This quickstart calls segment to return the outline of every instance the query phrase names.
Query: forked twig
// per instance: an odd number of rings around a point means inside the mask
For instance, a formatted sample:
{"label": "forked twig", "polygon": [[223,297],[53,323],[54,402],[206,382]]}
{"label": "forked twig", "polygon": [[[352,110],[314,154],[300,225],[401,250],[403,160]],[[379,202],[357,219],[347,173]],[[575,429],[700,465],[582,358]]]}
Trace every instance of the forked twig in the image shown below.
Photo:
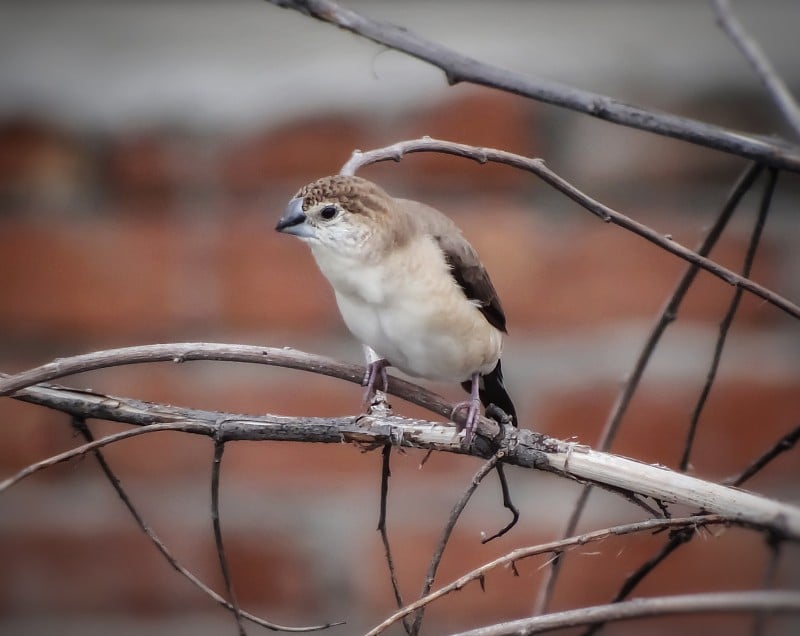
{"label": "forked twig", "polygon": [[[661,310],[646,339],[632,370],[614,402],[598,441],[598,449],[605,451],[609,450],[615,438],[623,418],[638,387],[651,358],[666,329],[677,317],[680,308],[687,293],[699,272],[700,267],[692,262],[685,270],[670,297]],[[759,164],[751,163],[738,178],[714,223],[696,249],[701,256],[708,256],[719,239],[736,209],[763,169]],[[553,559],[545,573],[534,606],[534,615],[546,611],[553,594],[563,560],[563,556],[559,555]],[[585,486],[580,493],[562,536],[570,536],[575,532],[590,495],[592,486]]]}
{"label": "forked twig", "polygon": [[[141,515],[125,491],[119,479],[111,468],[101,450],[97,448],[92,451],[103,473],[139,527],[162,555],[169,565],[217,603],[229,610],[234,611],[233,605],[201,581],[191,572],[182,566]],[[304,626],[298,627],[286,626],[271,622],[245,611],[241,611],[242,618],[273,631],[294,632],[306,632],[323,630],[343,623],[337,622],[314,626]],[[78,417],[72,417],[72,426],[89,442],[94,441],[94,437],[84,418]]]}
{"label": "forked twig", "polygon": [[490,572],[501,567],[515,568],[515,564],[519,561],[539,555],[559,552],[567,549],[616,536],[621,536],[644,532],[652,532],[668,528],[679,528],[726,524],[741,525],[739,520],[718,515],[704,515],[684,518],[662,519],[653,519],[611,527],[528,547],[518,548],[463,575],[459,578],[401,609],[368,632],[365,636],[376,636],[404,617],[450,593],[461,590],[470,583],[481,580]]}
{"label": "forked twig", "polygon": [[[487,461],[483,464],[473,477],[469,485],[458,502],[453,507],[433,554],[420,595],[421,598],[427,596],[432,586],[445,549],[456,523],[468,502],[485,476],[494,469],[506,452],[502,450],[496,453]],[[415,615],[412,627],[412,634],[416,636],[419,632],[424,614],[424,606],[420,606]]]}
{"label": "forked twig", "polygon": [[[736,288],[725,315],[719,325],[719,333],[706,379],[693,411],[679,465],[679,469],[684,472],[687,470],[699,420],[716,377],[728,333],[742,296],[742,288]],[[774,169],[770,169],[755,224],[743,263],[742,275],[748,277],[750,273],[769,210],[777,179],[778,173]]]}

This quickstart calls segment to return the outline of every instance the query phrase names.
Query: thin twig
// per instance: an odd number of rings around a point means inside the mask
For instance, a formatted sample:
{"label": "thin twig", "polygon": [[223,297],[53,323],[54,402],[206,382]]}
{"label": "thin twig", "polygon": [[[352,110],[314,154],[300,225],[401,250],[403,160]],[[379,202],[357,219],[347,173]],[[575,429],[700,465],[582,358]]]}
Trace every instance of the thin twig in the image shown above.
{"label": "thin twig", "polygon": [[[652,327],[634,365],[607,418],[597,444],[599,450],[606,451],[610,449],[626,412],[655,350],[668,326],[676,319],[681,305],[700,268],[693,263],[688,265]],[[763,169],[760,164],[752,163],[739,176],[717,218],[696,249],[698,255],[707,256],[716,244],[736,209]],[[534,605],[533,614],[538,615],[546,611],[552,598],[563,561],[563,555],[557,555],[546,570]],[[570,536],[575,532],[591,493],[592,486],[585,486],[579,495],[562,536]]]}
{"label": "thin twig", "polygon": [[173,423],[152,424],[110,435],[52,456],[30,465],[8,478],[0,482],[0,494],[20,481],[39,471],[53,466],[59,463],[82,456],[100,447],[133,437],[163,431],[178,431],[197,430],[198,426],[196,422],[171,422]]}
{"label": "thin twig", "polygon": [[738,524],[737,519],[714,515],[704,515],[684,518],[662,519],[653,519],[611,527],[528,547],[518,548],[463,575],[459,578],[401,609],[368,632],[365,636],[376,636],[405,616],[451,593],[462,589],[472,582],[479,581],[492,571],[501,567],[513,567],[519,561],[539,555],[559,552],[564,550],[613,537],[645,532],[653,532],[667,528],[697,527],[730,523]]}
{"label": "thin twig", "polygon": [[363,153],[356,150],[351,158],[340,170],[341,174],[353,174],[360,166],[383,161],[398,161],[407,154],[419,152],[437,152],[466,158],[480,163],[493,162],[511,166],[532,173],[603,221],[623,228],[637,235],[688,262],[693,263],[716,277],[733,286],[740,287],[758,296],[796,318],[800,318],[800,306],[772,291],[703,256],[674,241],[671,236],[662,235],[651,228],[591,198],[548,168],[543,161],[491,148],[478,147],[424,137],[420,139],[402,141],[386,147]]}
{"label": "thin twig", "polygon": [[402,52],[440,68],[445,74],[449,83],[466,82],[489,87],[565,108],[610,122],[681,140],[759,161],[765,164],[800,172],[800,154],[796,148],[787,144],[746,135],[687,118],[634,106],[615,99],[542,78],[533,78],[474,59],[426,39],[406,28],[375,20],[354,10],[345,8],[330,0],[268,0],[279,6],[292,9],[347,30],[392,49]]}
{"label": "thin twig", "polygon": [[735,16],[727,0],[712,0],[712,5],[719,25],[728,35],[754,70],[770,96],[796,135],[800,136],[800,107],[785,83],[775,70],[769,59],[755,40],[749,36],[744,27]]}
{"label": "thin twig", "polygon": [[[736,288],[726,313],[719,325],[719,333],[705,382],[693,411],[679,465],[679,469],[684,473],[688,468],[691,454],[699,420],[716,377],[727,336],[740,302],[742,295],[742,288]],[[744,277],[749,277],[769,210],[777,179],[778,173],[774,169],[770,169],[755,224],[747,250],[741,272]]]}
{"label": "thin twig", "polygon": [[[386,523],[389,479],[391,475],[390,466],[390,460],[392,444],[384,444],[382,452],[382,461],[381,480],[379,520],[377,528],[381,536],[390,577],[393,592],[398,609],[405,605],[400,591],[389,540]],[[408,619],[404,616],[403,623],[404,629],[409,636],[411,635],[411,625]]]}
{"label": "thin twig", "polygon": [[485,544],[504,535],[516,525],[520,517],[520,513],[518,509],[512,501],[503,464],[499,462],[495,467],[499,479],[504,507],[511,512],[512,518],[509,523],[490,536],[482,539],[480,543]]}
{"label": "thin twig", "polygon": [[[173,569],[178,572],[217,603],[229,610],[234,611],[233,605],[201,581],[191,572],[182,566],[141,515],[125,491],[119,479],[111,468],[101,450],[95,448],[93,453],[103,473],[139,527],[162,555]],[[245,611],[241,611],[242,618],[273,631],[296,632],[306,632],[323,630],[343,623],[337,622],[314,626],[290,627],[271,622]],[[94,437],[84,418],[78,417],[72,417],[72,426],[89,442],[94,441]]]}
{"label": "thin twig", "polygon": [[233,607],[233,613],[240,636],[246,636],[246,631],[242,621],[241,610],[234,591],[223,543],[219,507],[219,482],[222,458],[224,453],[225,443],[221,436],[215,436],[211,476],[211,515],[215,544],[221,571],[223,578],[227,597]]}
{"label": "thin twig", "polygon": [[[452,510],[435,549],[420,594],[420,599],[429,594],[445,549],[456,523],[468,502],[485,476],[492,471],[506,452],[502,450],[496,453],[486,462],[480,468],[473,477],[470,484]],[[412,634],[416,636],[419,632],[424,614],[424,605],[416,612],[412,626]]]}
{"label": "thin twig", "polygon": [[745,592],[705,593],[636,599],[621,603],[588,607],[503,623],[459,633],[452,636],[518,636],[534,634],[601,621],[607,622],[681,614],[749,612],[800,613],[800,592],[788,591],[749,591]]}
{"label": "thin twig", "polygon": [[738,487],[751,478],[771,462],[774,458],[783,453],[792,449],[800,438],[800,425],[795,428],[780,439],[769,449],[750,464],[737,476],[728,478],[722,482],[723,484]]}

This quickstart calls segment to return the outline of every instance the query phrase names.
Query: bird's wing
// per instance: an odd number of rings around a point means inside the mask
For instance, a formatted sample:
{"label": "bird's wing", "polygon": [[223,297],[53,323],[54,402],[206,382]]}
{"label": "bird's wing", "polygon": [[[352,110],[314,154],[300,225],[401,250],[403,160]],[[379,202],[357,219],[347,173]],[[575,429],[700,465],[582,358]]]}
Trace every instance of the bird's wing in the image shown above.
{"label": "bird's wing", "polygon": [[435,209],[417,202],[402,200],[403,205],[421,226],[422,230],[434,239],[442,251],[454,279],[464,293],[467,299],[474,302],[489,323],[502,332],[506,332],[506,318],[497,293],[485,268],[481,262],[476,251],[463,236],[451,219]]}

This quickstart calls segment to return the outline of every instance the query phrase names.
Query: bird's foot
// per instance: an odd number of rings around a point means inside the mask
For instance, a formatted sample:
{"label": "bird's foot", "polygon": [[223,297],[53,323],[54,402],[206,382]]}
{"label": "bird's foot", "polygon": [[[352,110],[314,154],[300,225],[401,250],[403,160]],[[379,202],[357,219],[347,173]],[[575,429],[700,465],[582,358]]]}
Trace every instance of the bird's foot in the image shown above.
{"label": "bird's foot", "polygon": [[464,442],[468,448],[470,446],[475,432],[480,414],[480,399],[473,397],[468,400],[455,404],[452,409],[451,418],[455,422],[457,412],[462,409],[467,409],[467,413],[463,423],[463,429],[465,432]]}
{"label": "bird's foot", "polygon": [[[470,392],[470,399],[456,404],[452,409],[451,418],[454,422],[456,413],[463,408],[467,408],[467,414],[463,426],[465,433],[464,441],[467,447],[470,447],[475,432],[480,414],[480,409],[481,403],[479,394],[480,378],[480,374],[477,372],[471,375],[469,382]],[[464,384],[466,389],[466,381]]]}
{"label": "bird's foot", "polygon": [[371,405],[376,393],[376,386],[379,376],[382,383],[384,394],[388,389],[388,375],[386,368],[391,365],[384,357],[371,362],[367,365],[365,375],[362,381],[362,384],[365,388],[363,402],[368,409]]}

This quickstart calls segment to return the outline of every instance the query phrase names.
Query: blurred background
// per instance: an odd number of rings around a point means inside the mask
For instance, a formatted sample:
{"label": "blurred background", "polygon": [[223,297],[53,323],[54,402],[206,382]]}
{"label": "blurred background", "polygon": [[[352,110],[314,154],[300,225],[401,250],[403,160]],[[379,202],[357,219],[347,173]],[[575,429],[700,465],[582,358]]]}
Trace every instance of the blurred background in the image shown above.
{"label": "blurred background", "polygon": [[[331,292],[302,243],[272,230],[288,199],[304,183],[339,170],[351,153],[425,135],[544,157],[550,167],[599,200],[693,247],[714,219],[744,161],[616,126],[487,89],[448,85],[440,71],[329,26],[258,0],[152,2],[5,0],[0,11],[0,370],[9,374],[64,356],[119,346],[160,342],[209,341],[288,346],[356,362],[362,355],[338,316]],[[624,378],[685,265],[640,239],[597,220],[528,174],[444,157],[417,155],[362,171],[396,195],[424,200],[452,216],[481,254],[501,295],[510,324],[503,366],[524,427],[594,445]],[[534,76],[547,77],[638,104],[760,134],[792,137],[751,70],[715,24],[709,5],[697,2],[386,2],[347,3],[472,56]],[[349,446],[229,443],[222,471],[222,518],[234,582],[243,607],[276,622],[295,624],[347,620],[330,634],[356,634],[381,621],[394,607],[377,523],[381,456]],[[41,472],[0,496],[0,634],[234,634],[232,618],[171,569],[135,525],[92,459]],[[744,295],[700,427],[692,463],[695,475],[717,480],[736,473],[800,421],[800,325],[754,297]],[[245,413],[340,415],[358,411],[361,388],[299,372],[230,364],[193,362],[110,369],[66,380],[70,386],[180,405]],[[702,272],[654,357],[613,451],[675,468],[732,288]],[[209,513],[210,439],[161,432],[110,447],[106,455],[145,518],[188,568],[221,591]],[[580,487],[540,473],[510,469],[512,492],[523,518],[511,534],[484,547],[478,539],[507,523],[495,479],[487,478],[455,530],[436,582],[441,584],[515,547],[551,540],[561,532]],[[470,458],[435,455],[420,469],[422,453],[395,453],[388,522],[404,596],[416,595],[442,526],[479,464]],[[683,547],[635,592],[639,595],[759,588],[769,552],[760,535],[728,528]],[[430,608],[426,632],[433,635],[527,615],[533,606],[544,560],[519,563],[520,578],[502,570]],[[554,598],[555,610],[611,600],[626,576],[664,544],[660,536],[616,539],[570,554]],[[796,302],[800,296],[800,182],[795,174],[781,177],[752,278]],[[65,416],[4,398],[0,403],[0,478],[78,443]],[[735,4],[735,10],[796,94],[800,93],[800,4],[792,0]],[[750,619],[722,616],[615,625],[611,633],[749,633]],[[758,203],[758,189],[749,195],[712,257],[739,270]],[[800,463],[786,453],[746,486],[797,504]],[[641,518],[642,511],[618,497],[595,492],[580,529],[594,529]],[[776,574],[779,587],[800,585],[798,550],[786,545]],[[772,633],[796,633],[797,619],[771,622]],[[397,413],[422,416],[418,409],[396,401]],[[455,400],[459,387],[430,386]],[[97,423],[98,434],[121,428]]]}

